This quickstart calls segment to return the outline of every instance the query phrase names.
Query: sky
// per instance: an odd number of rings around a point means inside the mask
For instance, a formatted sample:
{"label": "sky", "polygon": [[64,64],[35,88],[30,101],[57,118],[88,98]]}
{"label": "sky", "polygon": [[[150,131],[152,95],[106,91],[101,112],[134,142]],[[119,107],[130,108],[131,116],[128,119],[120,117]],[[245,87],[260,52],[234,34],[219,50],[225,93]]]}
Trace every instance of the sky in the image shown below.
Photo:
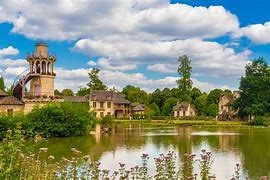
{"label": "sky", "polygon": [[120,90],[128,84],[140,87],[148,92],[166,87],[172,88],[177,86],[175,81],[180,77],[177,73],[178,57],[185,54],[190,58],[193,69],[192,74],[193,85],[206,92],[216,88],[236,90],[239,86],[240,79],[244,74],[246,64],[259,57],[264,57],[269,63],[270,57],[270,15],[269,11],[270,1],[265,0],[171,0],[48,0],[0,0],[0,73],[5,79],[6,86],[10,86],[16,77],[28,67],[26,59],[27,53],[34,51],[35,44],[41,40],[46,41],[49,46],[49,51],[57,54],[57,61],[55,65],[56,76],[55,87],[60,90],[67,88],[77,91],[80,87],[84,87],[89,80],[88,73],[92,68],[100,69],[100,77],[108,87]]}

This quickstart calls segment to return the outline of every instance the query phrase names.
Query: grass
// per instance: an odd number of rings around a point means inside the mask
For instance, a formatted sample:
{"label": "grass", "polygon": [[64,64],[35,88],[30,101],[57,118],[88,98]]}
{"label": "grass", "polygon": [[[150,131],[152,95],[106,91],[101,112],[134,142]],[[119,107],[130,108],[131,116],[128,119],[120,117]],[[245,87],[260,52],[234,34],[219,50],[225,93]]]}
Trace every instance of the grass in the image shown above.
{"label": "grass", "polygon": [[237,121],[224,121],[206,120],[120,120],[116,119],[112,122],[119,123],[128,124],[132,123],[136,123],[154,125],[173,125],[190,126],[199,127],[197,126],[212,127],[233,128],[250,127],[254,127],[249,122]]}

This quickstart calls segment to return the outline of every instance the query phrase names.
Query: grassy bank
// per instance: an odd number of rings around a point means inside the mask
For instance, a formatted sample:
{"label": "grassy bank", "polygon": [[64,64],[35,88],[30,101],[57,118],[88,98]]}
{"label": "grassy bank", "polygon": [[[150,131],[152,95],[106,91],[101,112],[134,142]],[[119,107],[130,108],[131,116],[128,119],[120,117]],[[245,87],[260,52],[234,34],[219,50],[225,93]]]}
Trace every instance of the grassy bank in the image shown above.
{"label": "grassy bank", "polygon": [[[256,127],[250,124],[252,123],[240,121],[224,121],[206,120],[118,120],[116,119],[112,122],[119,123],[127,124],[134,123],[144,124],[155,125],[173,125],[190,126],[199,127],[197,126],[212,127],[233,128],[252,127]],[[261,127],[266,127],[264,126],[258,126]],[[268,126],[269,128],[269,123]]]}

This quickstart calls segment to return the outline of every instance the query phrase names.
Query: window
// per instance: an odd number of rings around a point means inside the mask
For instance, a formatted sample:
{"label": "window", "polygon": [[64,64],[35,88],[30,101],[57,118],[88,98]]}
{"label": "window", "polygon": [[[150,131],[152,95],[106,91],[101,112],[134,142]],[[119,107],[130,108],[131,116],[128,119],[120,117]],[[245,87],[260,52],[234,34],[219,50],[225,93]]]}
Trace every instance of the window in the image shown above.
{"label": "window", "polygon": [[100,102],[100,108],[104,108],[104,103],[102,102]]}
{"label": "window", "polygon": [[107,102],[107,108],[111,108],[111,102]]}
{"label": "window", "polygon": [[186,115],[186,111],[183,111],[183,116],[185,116]]}
{"label": "window", "polygon": [[107,112],[107,115],[110,116],[111,116],[111,112]]}
{"label": "window", "polygon": [[104,112],[100,112],[100,118],[103,118],[104,116]]}
{"label": "window", "polygon": [[96,102],[93,102],[93,108],[96,108]]}
{"label": "window", "polygon": [[9,116],[13,116],[13,109],[7,109],[7,115]]}
{"label": "window", "polygon": [[224,105],[221,105],[221,109],[222,111],[224,107],[222,106]]}

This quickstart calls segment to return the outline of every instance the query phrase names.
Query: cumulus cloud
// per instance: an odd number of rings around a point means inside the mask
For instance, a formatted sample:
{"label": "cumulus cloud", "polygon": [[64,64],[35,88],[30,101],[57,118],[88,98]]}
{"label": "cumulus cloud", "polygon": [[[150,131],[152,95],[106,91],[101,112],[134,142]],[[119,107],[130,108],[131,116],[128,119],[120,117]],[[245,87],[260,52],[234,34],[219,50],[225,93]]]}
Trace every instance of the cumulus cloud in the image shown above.
{"label": "cumulus cloud", "polygon": [[17,55],[19,53],[18,49],[14,48],[13,46],[9,46],[9,47],[1,49],[0,50],[0,57],[3,56],[1,57],[12,55]]}
{"label": "cumulus cloud", "polygon": [[[75,40],[82,37],[99,37],[99,38],[113,34],[134,36],[135,34],[146,37],[153,38],[191,38],[198,37],[202,38],[217,37],[233,31],[237,29],[239,25],[237,17],[225,9],[221,6],[199,7],[194,7],[183,4],[170,4],[170,0],[119,0],[115,1],[107,0],[61,0],[49,1],[35,0],[31,1],[13,0],[1,1],[0,6],[0,13],[1,17],[0,21],[6,21],[14,24],[13,32],[23,34],[29,38],[59,40]],[[36,14],[42,14],[40,17]],[[42,16],[45,13],[46,17]]]}
{"label": "cumulus cloud", "polygon": [[[101,70],[99,75],[101,80],[108,86],[117,88],[120,90],[127,85],[131,85],[140,87],[148,92],[151,92],[157,88],[162,89],[166,87],[173,88],[177,86],[175,81],[180,77],[168,76],[158,79],[147,78],[144,74],[140,73],[128,73],[119,71],[105,70]],[[58,68],[56,79],[56,88],[61,89],[66,88],[70,88],[77,92],[79,87],[84,87],[88,83],[89,79],[88,75],[89,69],[79,69],[71,70],[63,69],[59,70]],[[215,88],[228,89],[233,89],[230,87],[216,84],[212,84],[208,82],[202,82],[196,79],[192,79],[194,86],[199,88],[203,91],[209,92],[211,90]],[[70,77],[76,77],[71,81],[74,83],[70,83],[71,80]],[[63,73],[68,75],[60,75]]]}
{"label": "cumulus cloud", "polygon": [[97,64],[95,61],[91,60],[87,62],[87,65],[92,66],[96,66]]}
{"label": "cumulus cloud", "polygon": [[267,22],[263,24],[256,24],[250,25],[246,27],[244,27],[238,30],[234,33],[234,37],[240,37],[245,36],[247,37],[254,42],[258,44],[269,44],[270,42],[270,35],[269,37],[270,31],[270,22]]}
{"label": "cumulus cloud", "polygon": [[162,72],[171,72],[174,70],[176,73],[177,61],[179,55],[187,54],[192,61],[192,65],[195,73],[208,76],[233,78],[243,75],[245,65],[246,65],[250,51],[246,51],[238,53],[233,49],[215,42],[210,42],[197,39],[192,39],[169,41],[136,41],[128,39],[114,37],[113,39],[109,38],[105,40],[99,40],[83,39],[78,41],[75,45],[74,49],[83,52],[88,53],[88,55],[100,56],[113,59],[115,63],[125,61],[127,64],[137,62],[137,63],[150,64],[147,69]]}
{"label": "cumulus cloud", "polygon": [[163,64],[157,63],[159,64],[155,64],[149,65],[148,64],[147,69],[152,71],[164,73],[175,73],[177,68],[175,68],[177,67],[169,64]]}

